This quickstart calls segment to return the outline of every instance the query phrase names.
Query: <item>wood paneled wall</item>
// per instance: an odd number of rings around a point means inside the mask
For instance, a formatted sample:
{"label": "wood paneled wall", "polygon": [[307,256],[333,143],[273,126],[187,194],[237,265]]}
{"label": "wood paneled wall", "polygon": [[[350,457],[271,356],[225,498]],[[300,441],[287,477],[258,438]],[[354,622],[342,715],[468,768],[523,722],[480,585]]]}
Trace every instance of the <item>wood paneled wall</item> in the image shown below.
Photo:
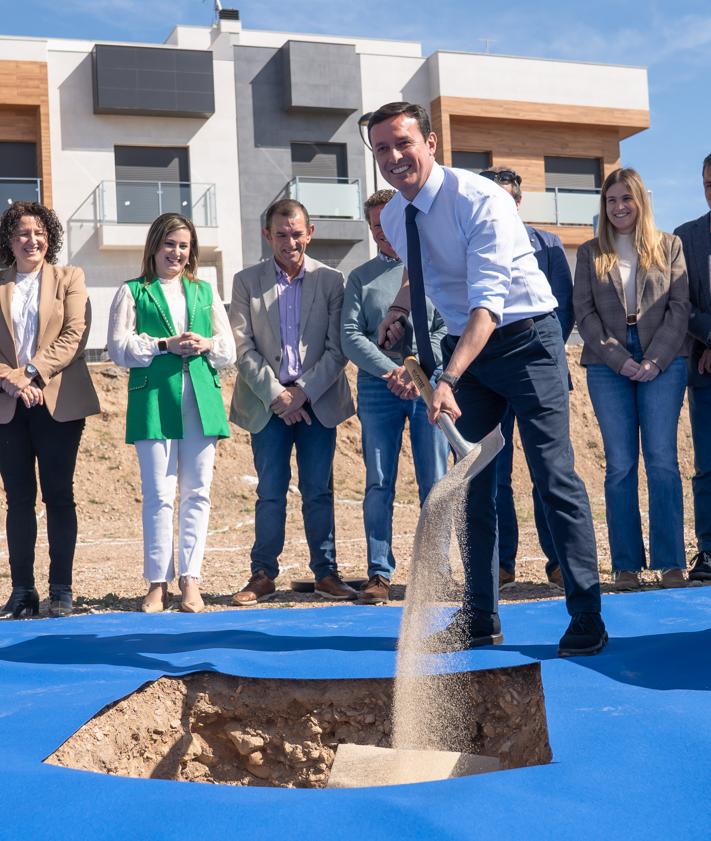
{"label": "wood paneled wall", "polygon": [[42,181],[42,199],[44,204],[51,207],[52,202],[51,155],[49,120],[47,65],[43,62],[0,61],[0,140],[33,142],[37,143],[38,159],[38,171]]}

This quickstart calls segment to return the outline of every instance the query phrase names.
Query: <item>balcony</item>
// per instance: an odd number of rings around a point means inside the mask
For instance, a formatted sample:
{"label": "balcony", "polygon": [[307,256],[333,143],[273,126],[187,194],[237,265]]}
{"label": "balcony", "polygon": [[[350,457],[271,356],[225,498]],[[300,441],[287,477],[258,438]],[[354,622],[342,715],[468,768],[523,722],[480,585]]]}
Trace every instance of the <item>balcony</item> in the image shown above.
{"label": "balcony", "polygon": [[37,178],[0,178],[0,214],[15,201],[30,201],[41,202],[41,179]]}
{"label": "balcony", "polygon": [[217,248],[216,185],[190,182],[128,181],[102,181],[94,192],[93,203],[100,232],[100,248],[104,250],[143,248],[149,224],[162,213],[178,213],[190,219],[200,231],[200,247]]}
{"label": "balcony", "polygon": [[599,213],[600,194],[598,190],[565,190],[556,188],[545,192],[524,192],[520,210],[523,220],[528,223],[535,224],[593,226]]}
{"label": "balcony", "polygon": [[349,243],[359,242],[367,237],[362,208],[360,179],[336,178],[326,178],[299,176],[291,179],[286,186],[285,195],[302,203],[307,209],[312,219],[316,220],[314,239],[323,241]]}

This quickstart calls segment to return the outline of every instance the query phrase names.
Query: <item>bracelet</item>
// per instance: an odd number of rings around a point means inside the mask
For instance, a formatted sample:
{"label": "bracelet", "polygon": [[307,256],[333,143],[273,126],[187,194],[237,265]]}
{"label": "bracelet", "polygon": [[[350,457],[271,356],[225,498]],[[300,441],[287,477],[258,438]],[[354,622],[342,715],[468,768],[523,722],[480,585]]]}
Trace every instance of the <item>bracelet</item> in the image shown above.
{"label": "bracelet", "polygon": [[404,308],[397,305],[392,305],[388,308],[388,312],[392,310],[394,311],[398,311],[402,313],[407,316],[409,316],[410,312],[409,310]]}

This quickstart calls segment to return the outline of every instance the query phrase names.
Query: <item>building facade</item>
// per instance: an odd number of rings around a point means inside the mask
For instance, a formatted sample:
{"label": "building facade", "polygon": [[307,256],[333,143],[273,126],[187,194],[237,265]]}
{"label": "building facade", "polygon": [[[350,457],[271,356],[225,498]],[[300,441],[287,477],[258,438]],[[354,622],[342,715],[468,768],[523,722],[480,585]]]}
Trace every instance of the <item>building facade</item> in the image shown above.
{"label": "building facade", "polygon": [[200,234],[201,274],[227,302],[234,272],[267,256],[261,230],[265,210],[272,200],[286,195],[301,200],[311,212],[316,231],[309,253],[346,273],[373,254],[362,212],[363,198],[382,184],[363,138],[362,117],[385,102],[404,99],[428,105],[439,140],[438,159],[445,164],[477,170],[494,165],[512,165],[524,178],[523,219],[559,234],[572,260],[576,246],[591,236],[601,179],[620,162],[620,141],[649,126],[647,75],[645,69],[442,51],[425,57],[416,42],[320,36],[244,29],[235,11],[225,10],[213,27],[176,27],[164,44],[127,44],[12,37],[0,38],[0,208],[19,198],[38,198],[55,209],[67,230],[61,261],[84,267],[95,313],[88,347],[96,354],[104,347],[109,303],[120,282],[139,273],[147,226],[160,212],[175,211],[191,216]]}

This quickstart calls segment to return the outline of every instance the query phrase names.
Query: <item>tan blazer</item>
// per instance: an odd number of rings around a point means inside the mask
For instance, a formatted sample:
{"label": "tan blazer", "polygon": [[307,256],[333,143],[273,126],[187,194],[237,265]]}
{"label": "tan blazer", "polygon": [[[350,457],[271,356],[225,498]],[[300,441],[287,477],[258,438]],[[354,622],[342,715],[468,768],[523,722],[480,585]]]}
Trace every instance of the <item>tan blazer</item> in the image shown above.
{"label": "tan blazer", "polygon": [[[269,259],[235,274],[229,315],[236,342],[238,375],[232,400],[230,420],[252,433],[262,431],[272,415],[270,405],[283,389],[278,379],[281,356],[281,333],[274,263]],[[353,414],[355,409],[344,369],[347,362],[340,345],[340,322],[344,291],[344,279],[341,273],[306,256],[302,291],[299,336],[299,348],[303,369],[302,380],[315,416],[326,427],[333,428]]]}
{"label": "tan blazer", "polygon": [[[663,270],[655,266],[646,272],[638,264],[636,276],[636,309],[638,333],[645,358],[652,360],[663,372],[676,357],[688,355],[687,331],[690,308],[687,272],[681,242],[677,236],[663,233],[662,240],[665,262]],[[573,305],[579,332],[584,341],[581,364],[608,364],[617,374],[630,355],[626,348],[626,309],[621,275],[617,265],[601,279],[597,277],[594,261],[597,239],[585,243],[578,248],[573,294]]]}
{"label": "tan blazer", "polygon": [[[51,416],[58,421],[74,420],[98,413],[100,406],[84,357],[84,349],[88,336],[91,318],[83,270],[73,266],[60,267],[45,263],[41,273],[38,308],[37,350],[31,361],[45,384],[43,391],[45,404]],[[0,273],[0,380],[18,367],[11,312],[12,295],[15,284],[16,270],[13,266]],[[0,395],[0,423],[8,423],[14,416],[17,400],[3,391]]]}

